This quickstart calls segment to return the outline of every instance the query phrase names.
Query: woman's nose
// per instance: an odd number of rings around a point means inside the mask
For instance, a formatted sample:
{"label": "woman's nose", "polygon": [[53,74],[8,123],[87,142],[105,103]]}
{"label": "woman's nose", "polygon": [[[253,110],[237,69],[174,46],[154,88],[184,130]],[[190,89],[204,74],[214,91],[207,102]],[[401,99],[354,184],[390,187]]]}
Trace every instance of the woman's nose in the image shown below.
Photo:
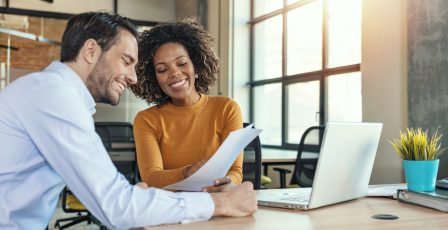
{"label": "woman's nose", "polygon": [[181,72],[176,70],[177,71],[173,71],[171,77],[176,78],[181,76],[183,74]]}

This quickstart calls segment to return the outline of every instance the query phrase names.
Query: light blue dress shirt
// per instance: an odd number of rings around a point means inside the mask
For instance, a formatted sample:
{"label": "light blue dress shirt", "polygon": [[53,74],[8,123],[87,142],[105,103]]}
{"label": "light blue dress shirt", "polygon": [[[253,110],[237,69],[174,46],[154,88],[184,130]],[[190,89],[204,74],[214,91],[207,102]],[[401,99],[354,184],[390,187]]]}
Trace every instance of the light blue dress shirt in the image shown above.
{"label": "light blue dress shirt", "polygon": [[208,220],[214,211],[214,203],[208,193],[174,193],[154,188],[144,189],[130,185],[123,175],[117,171],[94,128],[94,121],[92,116],[95,112],[95,102],[80,77],[68,66],[59,62],[54,62],[43,71],[31,74],[17,79],[0,93],[0,229],[44,229],[48,224],[54,212],[60,192],[66,184],[88,210],[104,224],[110,228],[117,229],[173,223]]}

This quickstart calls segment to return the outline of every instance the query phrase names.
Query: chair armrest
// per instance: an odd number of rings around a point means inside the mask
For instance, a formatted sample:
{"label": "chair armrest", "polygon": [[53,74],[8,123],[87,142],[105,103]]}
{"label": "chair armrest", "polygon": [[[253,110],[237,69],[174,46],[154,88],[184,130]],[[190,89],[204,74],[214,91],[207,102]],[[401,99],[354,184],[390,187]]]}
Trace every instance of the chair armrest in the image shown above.
{"label": "chair armrest", "polygon": [[292,171],[287,169],[281,168],[273,168],[274,171],[278,171],[280,174],[280,187],[282,188],[286,188],[286,175],[287,173],[291,173]]}

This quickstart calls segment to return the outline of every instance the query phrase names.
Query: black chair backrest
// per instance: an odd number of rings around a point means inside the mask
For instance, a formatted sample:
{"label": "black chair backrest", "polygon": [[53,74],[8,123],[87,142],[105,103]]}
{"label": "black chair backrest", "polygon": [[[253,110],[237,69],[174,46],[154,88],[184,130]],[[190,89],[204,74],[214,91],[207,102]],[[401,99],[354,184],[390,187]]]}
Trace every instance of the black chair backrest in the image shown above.
{"label": "black chair backrest", "polygon": [[[261,158],[261,144],[258,136],[246,146],[244,150],[243,171],[243,181],[248,181],[252,182],[255,190],[259,190],[261,187],[261,165],[262,167]],[[246,127],[250,123],[244,123],[243,126]]]}
{"label": "black chair backrest", "polygon": [[302,159],[302,152],[310,152],[319,153],[320,151],[325,126],[314,126],[307,129],[303,134],[299,143],[296,162],[293,174],[291,180],[291,184],[297,184],[301,187],[311,187],[313,182],[314,176],[316,169],[318,159]]}
{"label": "black chair backrest", "polygon": [[[98,134],[102,140],[104,145],[108,151],[112,150],[112,143],[129,143],[134,144],[133,127],[131,123],[125,122],[95,122],[95,130]],[[123,146],[118,149],[126,149],[126,146]],[[132,149],[134,147],[128,147]],[[115,150],[118,148],[114,148]]]}
{"label": "black chair backrest", "polygon": [[133,124],[126,122],[95,122],[95,130],[100,137],[106,149],[110,155],[120,152],[127,152],[134,155],[134,161],[115,161],[113,162],[119,171],[132,183],[137,183],[139,180],[138,168],[136,160],[136,154],[134,138],[133,133]]}

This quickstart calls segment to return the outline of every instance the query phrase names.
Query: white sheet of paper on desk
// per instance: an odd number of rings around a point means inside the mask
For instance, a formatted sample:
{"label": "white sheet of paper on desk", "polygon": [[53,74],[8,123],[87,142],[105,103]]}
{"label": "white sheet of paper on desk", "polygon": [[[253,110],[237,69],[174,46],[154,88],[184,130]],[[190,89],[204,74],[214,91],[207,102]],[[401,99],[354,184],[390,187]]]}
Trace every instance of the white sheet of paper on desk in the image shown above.
{"label": "white sheet of paper on desk", "polygon": [[245,128],[231,132],[212,157],[197,171],[189,177],[179,182],[164,187],[165,189],[187,191],[200,191],[202,188],[213,185],[213,180],[224,177],[239,154],[262,130],[252,128],[253,123]]}
{"label": "white sheet of paper on desk", "polygon": [[376,197],[374,196],[386,197],[390,197],[396,199],[397,197],[397,190],[400,189],[407,189],[407,188],[406,184],[381,184],[379,185],[370,185],[368,191],[367,196]]}

